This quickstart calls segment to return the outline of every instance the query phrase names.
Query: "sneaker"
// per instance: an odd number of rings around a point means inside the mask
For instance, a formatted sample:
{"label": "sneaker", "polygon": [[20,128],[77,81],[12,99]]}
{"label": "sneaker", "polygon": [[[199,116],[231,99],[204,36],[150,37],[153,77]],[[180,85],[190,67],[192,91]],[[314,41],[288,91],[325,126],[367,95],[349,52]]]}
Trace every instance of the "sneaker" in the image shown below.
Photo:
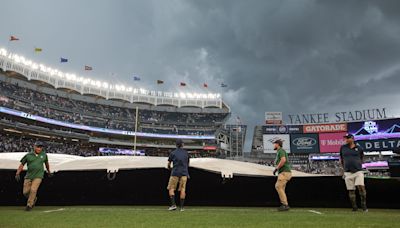
{"label": "sneaker", "polygon": [[180,208],[180,212],[184,212],[186,210],[184,208]]}
{"label": "sneaker", "polygon": [[363,212],[368,212],[368,207],[367,209],[366,203],[362,203],[362,206],[361,204]]}
{"label": "sneaker", "polygon": [[25,211],[31,211],[32,209],[32,207],[28,206],[26,206]]}
{"label": "sneaker", "polygon": [[173,205],[169,207],[168,210],[169,211],[174,211],[178,208],[177,207],[176,205]]}
{"label": "sneaker", "polygon": [[281,211],[289,211],[290,207],[287,205],[282,205],[276,210]]}

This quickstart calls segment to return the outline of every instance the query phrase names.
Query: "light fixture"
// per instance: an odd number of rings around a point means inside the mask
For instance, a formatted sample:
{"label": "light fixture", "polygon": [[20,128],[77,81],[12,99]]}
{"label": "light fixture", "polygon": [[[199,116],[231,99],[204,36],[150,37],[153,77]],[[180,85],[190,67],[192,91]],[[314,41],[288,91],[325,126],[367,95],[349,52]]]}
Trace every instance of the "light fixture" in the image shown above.
{"label": "light fixture", "polygon": [[50,67],[46,67],[44,64],[36,63],[18,54],[10,53],[4,48],[0,48],[0,56],[4,56],[8,58],[16,63],[21,63],[26,66],[33,70],[39,70],[51,76],[56,76],[60,78],[65,78],[68,80],[78,82],[84,85],[90,84],[91,86],[95,86],[99,88],[109,89],[113,89],[120,92],[132,92],[135,94],[148,95],[153,96],[173,98],[186,99],[221,99],[221,94],[217,93],[206,93],[186,92],[188,93],[180,92],[175,92],[150,91],[143,88],[139,88],[127,87],[124,85],[111,84],[99,80],[95,80],[78,76],[74,74],[64,73],[56,69]]}

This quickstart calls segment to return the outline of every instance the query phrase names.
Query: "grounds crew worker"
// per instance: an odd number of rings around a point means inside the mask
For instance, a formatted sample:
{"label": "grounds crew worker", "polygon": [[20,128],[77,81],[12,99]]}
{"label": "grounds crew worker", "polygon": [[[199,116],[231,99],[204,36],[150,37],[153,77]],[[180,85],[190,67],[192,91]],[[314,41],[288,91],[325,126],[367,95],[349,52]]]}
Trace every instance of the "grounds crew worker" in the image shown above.
{"label": "grounds crew worker", "polygon": [[[187,180],[189,176],[188,168],[189,164],[189,156],[186,150],[182,149],[183,145],[183,141],[179,138],[176,142],[176,150],[172,151],[168,159],[168,169],[171,170],[171,174],[167,188],[168,189],[171,203],[168,210],[173,211],[177,209],[175,201],[175,192],[179,183],[178,191],[180,191],[180,211],[184,211],[184,202],[186,195],[186,186]],[[171,162],[174,165],[171,169]]]}
{"label": "grounds crew worker", "polygon": [[25,155],[20,161],[21,163],[17,170],[15,178],[19,183],[20,179],[20,174],[22,171],[25,164],[27,164],[27,172],[25,178],[24,177],[23,192],[24,196],[28,199],[27,202],[26,211],[30,211],[34,207],[37,200],[36,194],[41,183],[44,175],[44,169],[43,164],[45,164],[47,171],[48,175],[51,176],[50,167],[48,162],[48,158],[46,154],[43,150],[43,142],[36,142],[34,145],[34,149],[30,152]]}
{"label": "grounds crew worker", "polygon": [[343,177],[345,181],[353,211],[357,211],[358,209],[356,201],[356,187],[358,190],[360,195],[361,201],[361,207],[364,212],[368,212],[366,201],[366,189],[364,183],[364,174],[362,170],[362,165],[364,154],[363,148],[357,145],[352,134],[346,134],[344,137],[347,143],[341,147],[340,152],[340,159],[343,169],[344,173]]}
{"label": "grounds crew worker", "polygon": [[288,204],[287,197],[285,191],[286,185],[290,180],[292,176],[291,171],[291,170],[286,151],[281,147],[283,147],[283,143],[281,140],[277,140],[273,142],[274,146],[274,150],[276,150],[277,154],[275,162],[276,167],[273,173],[275,176],[278,171],[278,178],[275,187],[278,193],[280,199],[281,205],[278,209],[278,211],[288,211],[290,208]]}

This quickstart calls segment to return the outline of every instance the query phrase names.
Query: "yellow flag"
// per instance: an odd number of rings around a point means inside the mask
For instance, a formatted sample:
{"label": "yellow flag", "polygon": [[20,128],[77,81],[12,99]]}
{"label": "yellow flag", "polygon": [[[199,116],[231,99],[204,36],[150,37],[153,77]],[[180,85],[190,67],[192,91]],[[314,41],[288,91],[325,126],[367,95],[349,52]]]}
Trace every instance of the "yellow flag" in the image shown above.
{"label": "yellow flag", "polygon": [[42,48],[35,48],[35,52],[42,52]]}

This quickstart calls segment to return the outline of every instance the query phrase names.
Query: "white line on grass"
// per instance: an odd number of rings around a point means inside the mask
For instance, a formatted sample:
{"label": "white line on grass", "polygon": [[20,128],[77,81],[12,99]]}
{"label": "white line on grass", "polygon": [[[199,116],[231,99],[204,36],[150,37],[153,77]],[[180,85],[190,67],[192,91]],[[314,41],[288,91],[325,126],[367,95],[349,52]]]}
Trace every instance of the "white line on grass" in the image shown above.
{"label": "white line on grass", "polygon": [[[233,211],[246,212],[250,212],[255,210],[259,210],[261,208],[226,208],[222,207],[220,208],[187,208],[184,210],[189,211]],[[68,209],[84,211],[106,211],[115,209],[119,209],[118,207],[114,207],[110,206],[112,207],[84,207],[70,208],[66,208]],[[167,211],[167,207],[163,208],[135,208],[123,207],[121,208],[125,211]],[[261,210],[268,211],[276,211],[276,209],[264,208]]]}
{"label": "white line on grass", "polygon": [[60,208],[55,210],[50,210],[44,211],[44,213],[48,213],[62,211],[66,209],[64,208]]}
{"label": "white line on grass", "polygon": [[320,215],[324,214],[318,211],[312,210],[308,210],[308,212]]}

